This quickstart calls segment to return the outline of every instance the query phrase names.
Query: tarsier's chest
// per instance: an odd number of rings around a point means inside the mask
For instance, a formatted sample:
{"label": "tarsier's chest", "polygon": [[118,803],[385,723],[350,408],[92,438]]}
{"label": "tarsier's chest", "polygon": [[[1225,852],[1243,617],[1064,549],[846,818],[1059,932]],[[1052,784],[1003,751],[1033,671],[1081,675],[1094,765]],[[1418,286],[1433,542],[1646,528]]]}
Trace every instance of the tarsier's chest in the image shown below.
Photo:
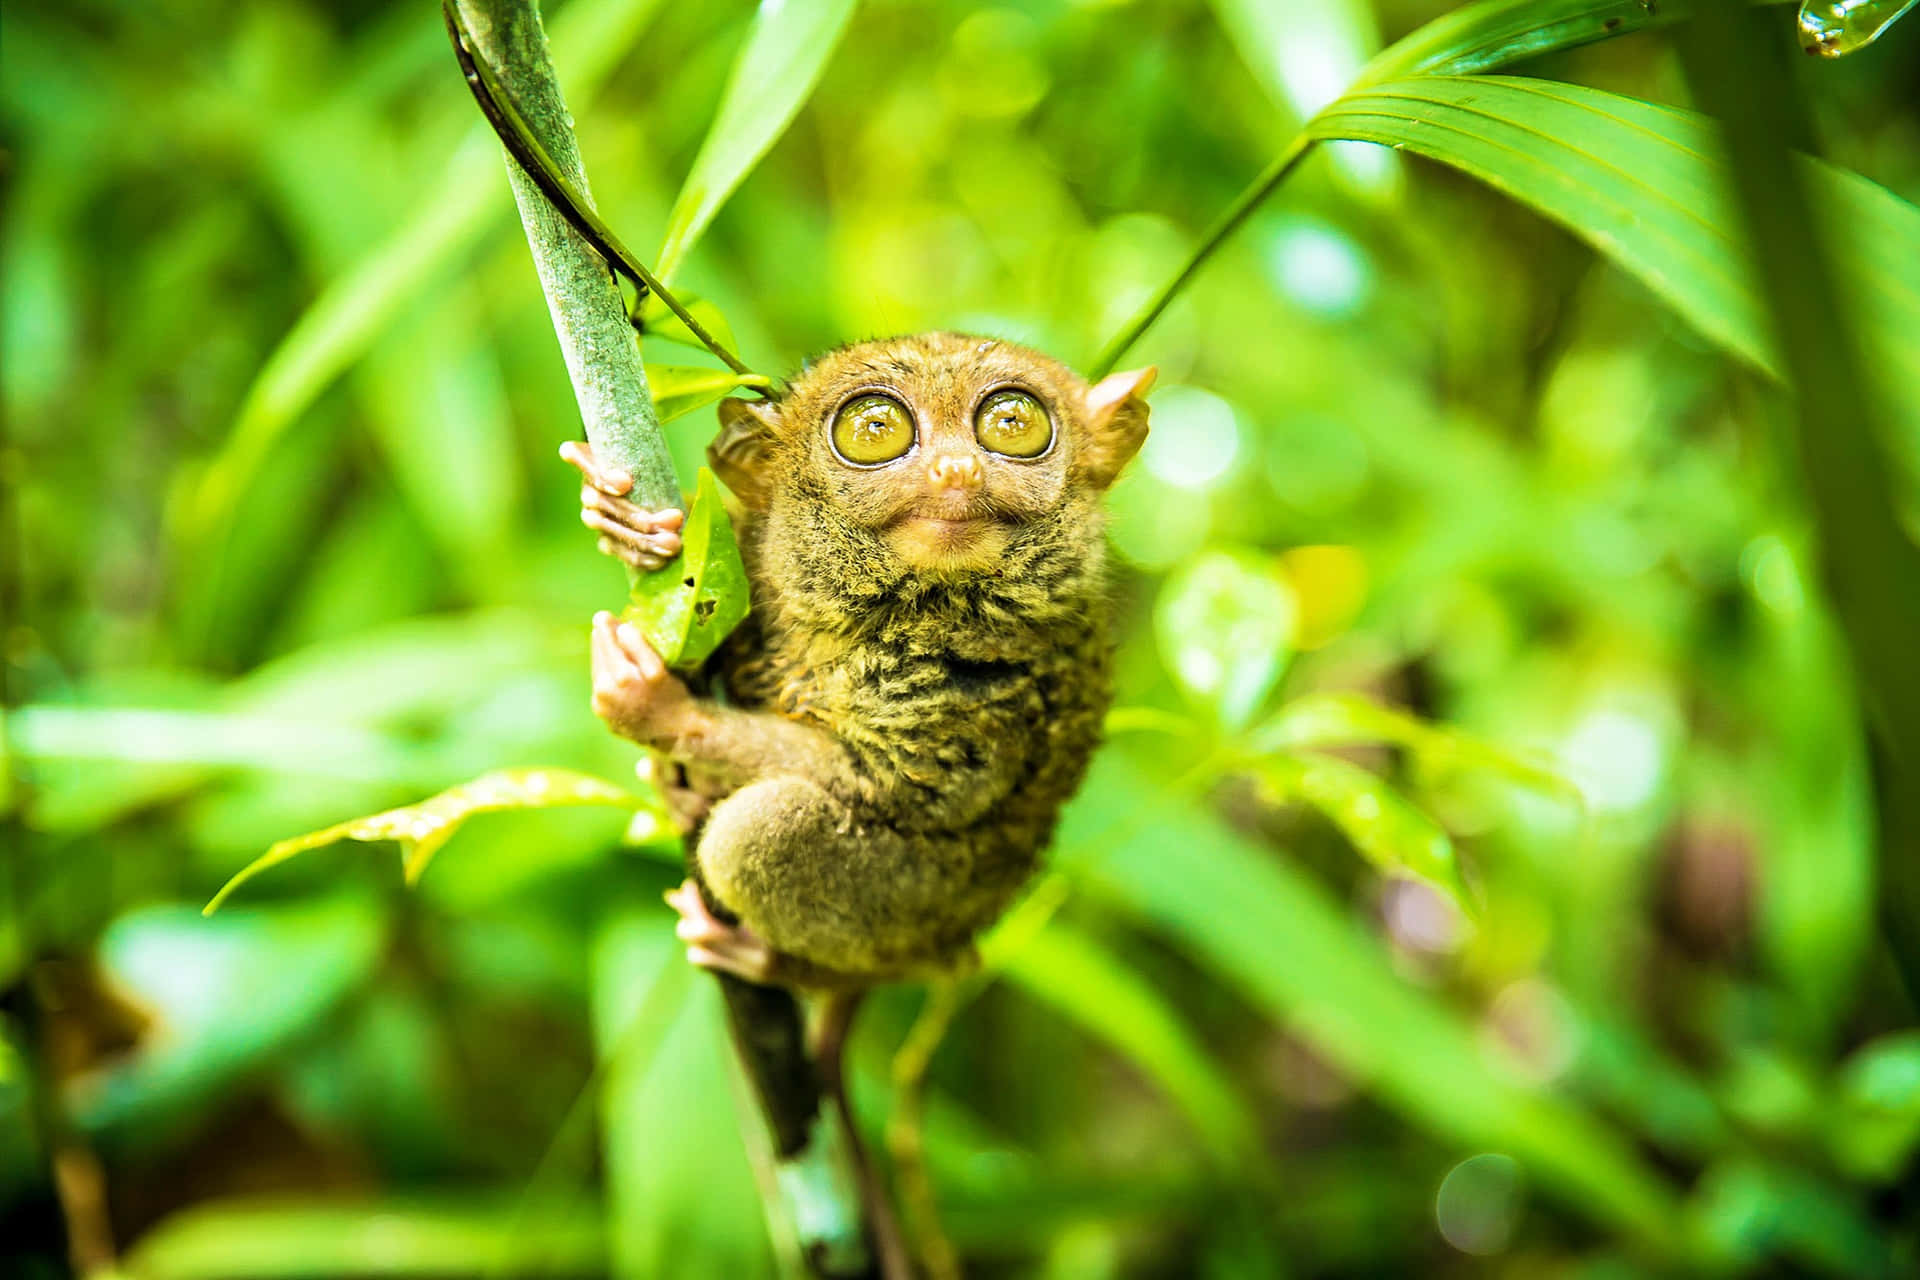
{"label": "tarsier's chest", "polygon": [[817,725],[839,740],[868,786],[862,799],[901,823],[929,828],[966,826],[1009,804],[1026,807],[1037,800],[1058,803],[1067,789],[1056,779],[1064,767],[1075,776],[1095,738],[1102,692],[1087,686],[1102,673],[1081,669],[1079,644],[1067,643],[1054,651],[1015,659],[963,657],[948,653],[903,653],[878,645],[851,650],[828,663],[786,664],[778,690],[776,710]]}

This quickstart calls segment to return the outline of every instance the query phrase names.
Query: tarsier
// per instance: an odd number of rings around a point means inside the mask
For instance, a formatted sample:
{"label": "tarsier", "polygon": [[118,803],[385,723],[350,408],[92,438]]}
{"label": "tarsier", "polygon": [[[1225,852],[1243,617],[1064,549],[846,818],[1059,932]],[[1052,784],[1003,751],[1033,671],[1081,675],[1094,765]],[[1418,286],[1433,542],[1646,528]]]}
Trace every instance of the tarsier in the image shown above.
{"label": "tarsier", "polygon": [[[723,401],[710,462],[745,508],[738,530],[751,590],[751,614],[693,682],[725,696],[701,696],[668,670],[636,630],[603,612],[593,620],[593,707],[612,729],[666,757],[654,773],[692,842],[694,872],[721,910],[709,912],[692,880],[671,896],[691,960],[755,981],[807,989],[846,989],[952,971],[1030,876],[1064,803],[1082,779],[1110,698],[1111,654],[1102,496],[1145,438],[1151,369],[1113,375],[1091,386],[1053,359],[1017,345],[947,332],[851,345],[812,362],[776,402]],[[632,481],[574,442],[561,451],[585,475],[582,515],[608,553],[648,570],[678,553],[681,512],[648,512],[625,498]]]}

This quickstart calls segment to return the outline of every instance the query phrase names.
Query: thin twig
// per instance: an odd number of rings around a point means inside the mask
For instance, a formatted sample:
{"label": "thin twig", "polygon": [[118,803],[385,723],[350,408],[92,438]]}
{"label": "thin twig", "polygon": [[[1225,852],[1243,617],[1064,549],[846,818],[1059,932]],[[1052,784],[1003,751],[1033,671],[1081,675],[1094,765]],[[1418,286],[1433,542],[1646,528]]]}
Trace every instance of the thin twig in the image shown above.
{"label": "thin twig", "polygon": [[1304,132],[1296,136],[1284,151],[1246,187],[1224,214],[1210,228],[1184,266],[1141,307],[1097,358],[1088,378],[1096,381],[1108,374],[1131,347],[1156,320],[1210,256],[1242,225],[1255,209],[1279,186],[1311,149],[1315,141]]}
{"label": "thin twig", "polygon": [[886,1131],[889,1151],[894,1163],[902,1207],[921,1262],[930,1280],[960,1280],[959,1257],[941,1227],[932,1183],[926,1166],[923,1122],[925,1083],[931,1060],[962,1004],[965,980],[945,979],[932,984],[919,1015],[893,1060],[894,1106]]}
{"label": "thin twig", "polygon": [[[474,54],[474,43],[451,0],[443,0],[443,13],[457,60],[474,98],[505,149],[575,231],[606,261],[610,270],[627,276],[638,292],[634,312],[645,295],[651,291],[686,326],[692,335],[733,371],[744,376],[758,376],[728,348],[713,337],[624,244],[558,166],[533,133],[485,59]],[[751,388],[764,397],[766,393],[759,388]]]}

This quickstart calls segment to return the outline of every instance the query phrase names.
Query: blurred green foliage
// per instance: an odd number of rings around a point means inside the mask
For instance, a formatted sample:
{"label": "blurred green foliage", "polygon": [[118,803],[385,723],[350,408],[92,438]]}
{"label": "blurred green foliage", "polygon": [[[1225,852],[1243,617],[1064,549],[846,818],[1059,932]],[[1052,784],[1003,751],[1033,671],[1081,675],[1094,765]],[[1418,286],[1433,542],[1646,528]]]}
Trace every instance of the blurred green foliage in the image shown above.
{"label": "blurred green foliage", "polygon": [[[1679,59],[1660,30],[1555,53],[1568,41],[1684,19],[1689,4],[1497,3],[1423,32],[1313,131],[1404,145],[1315,149],[1181,292],[1128,358],[1161,366],[1150,440],[1112,500],[1124,638],[1113,740],[1060,831],[1053,870],[994,934],[932,1073],[925,1142],[946,1226],[978,1275],[1897,1274],[1919,1262],[1920,1039],[1895,952],[1883,939],[1906,759],[1871,760],[1864,726],[1899,702],[1868,678],[1875,656],[1920,644],[1829,608],[1798,441],[1862,430],[1780,394],[1779,283],[1747,263],[1736,196],[1684,107],[1713,39]],[[4,141],[6,840],[0,937],[0,1265],[28,1276],[116,1264],[131,1276],[757,1275],[776,1265],[753,1173],[760,1137],[723,1049],[716,992],[682,963],[659,892],[676,878],[676,849],[586,703],[586,620],[625,589],[574,517],[575,483],[551,453],[578,420],[499,169],[429,4],[11,4],[0,43]],[[549,21],[600,209],[633,245],[698,240],[674,277],[754,368],[771,375],[848,338],[950,326],[1025,340],[1085,367],[1202,244],[1210,225],[1376,52],[1445,9],[1431,0],[867,5],[709,6],[570,0]],[[1905,22],[1853,57],[1793,67],[1825,167],[1801,166],[1859,348],[1886,498],[1910,554],[1920,447],[1920,254],[1920,24]],[[533,765],[614,780],[643,807],[522,808],[524,785],[435,802],[457,833],[412,890],[395,860],[336,845],[280,866],[207,921],[194,908],[276,841]],[[915,992],[873,1000],[852,1052],[857,1107],[877,1135]],[[691,408],[736,384],[661,326],[645,345]],[[781,22],[834,49],[815,85],[784,81]],[[688,485],[713,421],[699,411],[668,425]],[[745,71],[728,147],[708,134],[743,48]],[[1755,39],[1792,41],[1792,12],[1763,6],[1742,19]],[[453,829],[388,814],[422,860]],[[1493,68],[1528,80],[1436,80]]]}

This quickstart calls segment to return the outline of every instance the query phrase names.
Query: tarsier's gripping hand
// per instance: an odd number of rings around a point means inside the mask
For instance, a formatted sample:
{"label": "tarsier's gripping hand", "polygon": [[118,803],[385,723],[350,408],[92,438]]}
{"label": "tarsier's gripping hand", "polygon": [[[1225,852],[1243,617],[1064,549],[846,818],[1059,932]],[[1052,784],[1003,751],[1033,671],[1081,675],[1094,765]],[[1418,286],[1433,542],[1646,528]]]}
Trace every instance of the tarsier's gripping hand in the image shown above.
{"label": "tarsier's gripping hand", "polygon": [[673,509],[650,512],[624,497],[632,489],[632,476],[616,468],[599,464],[589,443],[571,440],[560,447],[560,456],[581,472],[584,482],[581,490],[582,522],[599,533],[598,549],[643,572],[659,569],[680,553],[683,512]]}
{"label": "tarsier's gripping hand", "polygon": [[665,747],[685,733],[697,706],[683,682],[667,670],[664,662],[633,624],[620,622],[611,614],[602,610],[594,616],[591,644],[593,685],[592,708],[616,734],[642,744]]}

